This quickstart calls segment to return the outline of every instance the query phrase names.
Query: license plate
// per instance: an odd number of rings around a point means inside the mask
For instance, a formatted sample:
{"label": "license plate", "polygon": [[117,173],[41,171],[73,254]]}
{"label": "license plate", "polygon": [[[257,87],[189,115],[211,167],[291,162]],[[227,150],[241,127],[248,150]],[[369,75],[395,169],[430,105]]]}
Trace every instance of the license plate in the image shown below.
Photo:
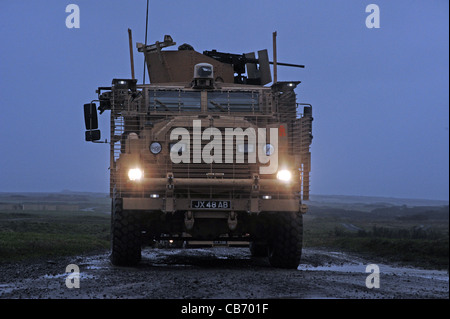
{"label": "license plate", "polygon": [[196,209],[230,209],[231,207],[231,201],[227,201],[209,200],[192,200],[191,203],[191,208]]}

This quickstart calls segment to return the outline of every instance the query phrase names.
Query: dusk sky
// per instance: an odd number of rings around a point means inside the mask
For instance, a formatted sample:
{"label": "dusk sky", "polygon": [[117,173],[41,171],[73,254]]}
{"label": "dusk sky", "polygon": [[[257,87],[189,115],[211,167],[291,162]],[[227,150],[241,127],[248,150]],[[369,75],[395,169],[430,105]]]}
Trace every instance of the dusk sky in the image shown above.
{"label": "dusk sky", "polygon": [[[335,0],[308,1],[304,0],[261,1],[239,0],[216,1],[210,0],[150,0],[148,42],[162,41],[165,34],[170,34],[177,45],[189,42],[197,51],[214,50],[238,54],[267,49],[272,60],[272,32],[277,31],[278,61],[306,65],[305,69],[278,67],[278,80],[302,80],[296,90],[298,101],[312,104],[314,118],[312,151],[311,194],[354,195],[449,200],[449,1]],[[57,192],[63,190],[109,192],[109,145],[84,142],[83,104],[97,98],[95,91],[98,86],[110,86],[112,78],[131,78],[127,29],[132,28],[134,42],[145,42],[146,0],[127,1],[85,0],[1,1],[0,18],[0,137],[0,192]],[[80,8],[80,28],[66,28],[66,6],[72,3]],[[366,6],[373,3],[380,8],[380,28],[368,28]],[[134,50],[136,76],[141,84],[143,71],[143,55]],[[109,112],[99,117],[103,138],[109,137]]]}

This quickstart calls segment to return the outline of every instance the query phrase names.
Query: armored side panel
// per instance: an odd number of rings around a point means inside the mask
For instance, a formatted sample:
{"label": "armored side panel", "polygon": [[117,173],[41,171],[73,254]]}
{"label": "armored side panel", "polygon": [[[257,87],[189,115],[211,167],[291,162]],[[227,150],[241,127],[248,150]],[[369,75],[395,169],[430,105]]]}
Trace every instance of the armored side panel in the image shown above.
{"label": "armored side panel", "polygon": [[157,51],[148,51],[145,53],[150,81],[152,83],[192,82],[194,66],[199,63],[208,63],[214,66],[214,78],[216,82],[233,83],[234,81],[234,73],[232,65],[219,62],[212,58],[192,50],[166,51]]}

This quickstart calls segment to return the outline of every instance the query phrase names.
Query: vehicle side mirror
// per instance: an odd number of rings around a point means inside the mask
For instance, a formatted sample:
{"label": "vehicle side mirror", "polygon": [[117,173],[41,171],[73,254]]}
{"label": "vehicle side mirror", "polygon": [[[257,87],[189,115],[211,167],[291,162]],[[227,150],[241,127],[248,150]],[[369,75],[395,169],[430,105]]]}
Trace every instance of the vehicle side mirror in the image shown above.
{"label": "vehicle side mirror", "polygon": [[89,104],[84,104],[84,114],[86,130],[85,135],[85,140],[88,141],[96,141],[100,140],[101,136],[100,130],[98,130],[98,119],[96,105],[93,103],[87,103]]}
{"label": "vehicle side mirror", "polygon": [[84,104],[84,114],[86,130],[89,130],[98,129],[98,119],[96,105],[93,103],[87,103],[89,104]]}

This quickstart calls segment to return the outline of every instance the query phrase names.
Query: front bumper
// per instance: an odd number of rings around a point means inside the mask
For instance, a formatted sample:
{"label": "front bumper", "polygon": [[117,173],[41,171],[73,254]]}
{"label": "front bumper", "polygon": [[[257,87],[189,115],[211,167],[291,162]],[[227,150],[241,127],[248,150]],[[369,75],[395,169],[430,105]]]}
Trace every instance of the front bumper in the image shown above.
{"label": "front bumper", "polygon": [[191,199],[183,198],[136,198],[128,197],[123,199],[123,209],[128,210],[162,211],[164,212],[187,211],[200,211],[223,212],[230,212],[228,211],[254,213],[282,211],[287,212],[305,212],[305,205],[300,203],[300,201],[295,199],[263,199],[259,198],[241,199],[231,199],[231,207],[228,209],[193,209],[191,206]]}
{"label": "front bumper", "polygon": [[[156,192],[164,191],[165,195],[158,198],[138,197],[123,197],[123,209],[130,210],[161,211],[168,213],[172,213],[178,211],[194,211],[227,212],[241,212],[254,213],[283,211],[286,212],[306,212],[306,205],[300,203],[300,199],[291,191],[299,185],[292,183],[284,183],[274,179],[260,179],[257,175],[250,179],[231,179],[209,178],[194,179],[188,178],[174,178],[170,173],[166,178],[145,178],[139,182],[142,189],[151,189]],[[210,200],[210,198],[178,198],[176,195],[178,189],[184,189],[190,187],[209,187],[220,189],[232,187],[250,189],[248,198],[222,198],[231,202],[231,207],[224,209],[196,209],[192,207],[191,200]],[[283,198],[263,199],[262,194],[273,194],[280,191],[281,189],[286,193],[291,193],[291,196]],[[220,198],[213,198],[216,200],[220,200]]]}

